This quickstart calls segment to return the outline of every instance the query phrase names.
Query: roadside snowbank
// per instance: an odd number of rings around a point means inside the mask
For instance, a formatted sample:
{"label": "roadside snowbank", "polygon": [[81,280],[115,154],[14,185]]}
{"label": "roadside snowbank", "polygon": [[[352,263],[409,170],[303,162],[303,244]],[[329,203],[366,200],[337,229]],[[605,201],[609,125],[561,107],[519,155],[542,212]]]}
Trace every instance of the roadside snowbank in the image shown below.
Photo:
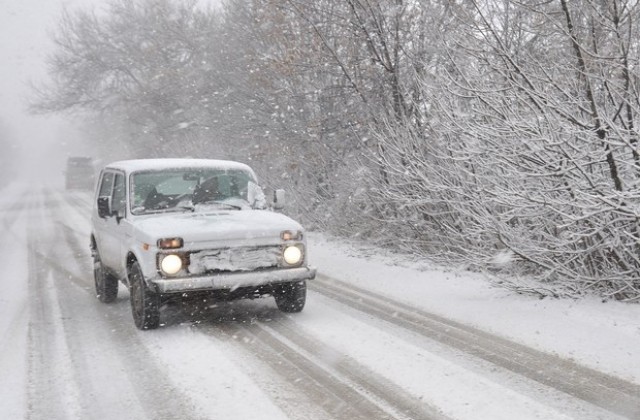
{"label": "roadside snowbank", "polygon": [[554,299],[543,299],[515,294],[511,291],[492,287],[484,275],[443,267],[434,267],[423,261],[414,261],[381,249],[356,245],[351,241],[331,238],[315,233],[308,233],[310,263],[317,267],[320,273],[384,295],[419,308],[484,330],[523,344],[576,362],[636,383],[640,383],[640,360],[636,351],[640,346],[640,305],[609,301],[604,303],[596,297],[589,297],[582,300]]}

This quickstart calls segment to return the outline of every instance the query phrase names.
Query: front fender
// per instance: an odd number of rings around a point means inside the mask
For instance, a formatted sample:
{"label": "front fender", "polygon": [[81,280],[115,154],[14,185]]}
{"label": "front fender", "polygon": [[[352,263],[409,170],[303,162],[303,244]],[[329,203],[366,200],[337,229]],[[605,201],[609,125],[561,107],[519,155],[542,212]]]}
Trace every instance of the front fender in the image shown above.
{"label": "front fender", "polygon": [[150,279],[157,277],[156,258],[156,251],[154,248],[150,247],[145,248],[144,244],[141,243],[131,246],[129,248],[125,258],[126,276],[126,284],[128,288],[130,286],[128,277],[131,265],[137,261],[139,265],[147,285],[151,286]]}

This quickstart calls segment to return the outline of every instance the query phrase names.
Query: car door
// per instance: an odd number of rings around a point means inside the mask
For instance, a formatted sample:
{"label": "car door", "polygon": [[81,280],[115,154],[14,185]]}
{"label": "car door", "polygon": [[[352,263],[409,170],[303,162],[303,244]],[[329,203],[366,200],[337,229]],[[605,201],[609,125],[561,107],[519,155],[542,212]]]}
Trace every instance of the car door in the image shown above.
{"label": "car door", "polygon": [[94,234],[97,246],[97,250],[104,265],[107,265],[106,259],[108,252],[108,242],[107,237],[108,223],[107,221],[108,217],[100,217],[98,208],[99,208],[98,200],[107,198],[109,201],[109,208],[113,190],[113,185],[115,177],[115,173],[109,170],[103,170],[100,175],[98,187],[96,197],[95,195],[94,210],[92,216]]}
{"label": "car door", "polygon": [[113,219],[114,223],[111,230],[113,234],[115,242],[113,248],[114,253],[113,258],[113,268],[120,277],[126,276],[125,252],[127,242],[128,244],[127,231],[127,208],[126,177],[124,173],[119,172],[115,174],[114,185],[114,189],[112,199],[112,203]]}
{"label": "car door", "polygon": [[[103,264],[120,277],[124,275],[123,269],[124,265],[122,254],[125,241],[125,232],[123,220],[126,216],[126,193],[125,174],[119,171],[107,171],[103,177],[105,181],[101,186],[98,197],[109,197],[110,205],[110,214],[102,218],[98,218],[97,224],[101,227],[99,229],[100,235],[98,247]],[[108,188],[109,178],[112,178],[111,189]]]}

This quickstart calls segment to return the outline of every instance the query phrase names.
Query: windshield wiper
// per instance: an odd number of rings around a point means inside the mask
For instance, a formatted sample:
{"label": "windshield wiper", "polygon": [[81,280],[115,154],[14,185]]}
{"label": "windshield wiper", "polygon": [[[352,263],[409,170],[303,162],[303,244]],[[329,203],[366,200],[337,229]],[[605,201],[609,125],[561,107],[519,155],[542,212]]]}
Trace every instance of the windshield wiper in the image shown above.
{"label": "windshield wiper", "polygon": [[133,213],[137,215],[150,214],[155,214],[171,212],[180,211],[191,211],[192,213],[196,209],[192,206],[185,205],[183,206],[171,207],[160,209],[146,209],[144,210],[145,211]]}
{"label": "windshield wiper", "polygon": [[192,212],[196,211],[195,210],[195,207],[192,205],[188,205],[184,204],[186,205],[181,205],[176,207],[183,210],[188,210]]}
{"label": "windshield wiper", "polygon": [[208,200],[206,201],[199,202],[196,204],[211,204],[224,205],[238,210],[242,210],[243,208],[242,206],[234,204],[229,203],[224,201],[212,200]]}

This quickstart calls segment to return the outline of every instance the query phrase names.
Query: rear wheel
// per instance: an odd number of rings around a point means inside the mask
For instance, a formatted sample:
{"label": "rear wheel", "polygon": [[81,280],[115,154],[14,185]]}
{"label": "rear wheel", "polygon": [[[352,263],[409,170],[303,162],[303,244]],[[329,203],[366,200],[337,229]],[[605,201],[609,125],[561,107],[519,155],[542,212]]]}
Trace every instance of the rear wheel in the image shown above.
{"label": "rear wheel", "polygon": [[136,327],[142,330],[153,329],[159,327],[160,316],[159,309],[160,303],[160,299],[158,294],[149,289],[144,280],[143,274],[138,263],[134,262],[129,270],[130,298],[133,316]]}
{"label": "rear wheel", "polygon": [[108,273],[102,263],[99,255],[96,250],[94,258],[94,279],[96,295],[101,302],[106,303],[110,303],[116,300],[118,292],[118,279]]}
{"label": "rear wheel", "polygon": [[300,281],[296,282],[286,283],[278,286],[274,293],[274,297],[278,308],[282,311],[288,313],[296,313],[302,311],[306,302],[306,281]]}

